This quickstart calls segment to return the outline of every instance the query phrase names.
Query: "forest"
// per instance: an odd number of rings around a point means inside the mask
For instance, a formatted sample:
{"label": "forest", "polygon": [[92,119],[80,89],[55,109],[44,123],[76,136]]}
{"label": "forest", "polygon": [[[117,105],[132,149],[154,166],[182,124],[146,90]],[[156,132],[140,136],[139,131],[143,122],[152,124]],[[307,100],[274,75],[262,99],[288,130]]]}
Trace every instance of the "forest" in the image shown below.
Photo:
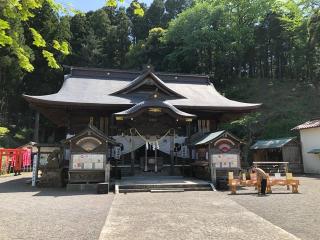
{"label": "forest", "polygon": [[[51,1],[43,1],[41,7],[30,7],[19,12],[19,17],[5,1],[0,3],[0,146],[14,147],[33,139],[34,112],[21,97],[22,94],[39,95],[54,93],[59,89],[63,81],[63,75],[69,72],[64,66],[77,66],[126,69],[142,69],[144,65],[151,64],[156,71],[207,74],[219,92],[229,98],[247,102],[262,102],[264,107],[258,112],[219,127],[229,130],[250,144],[254,140],[264,138],[284,137],[298,134],[289,130],[304,121],[319,117],[320,87],[320,0],[154,0],[149,7],[140,1],[138,14],[135,0],[127,9],[108,4],[99,10],[82,13],[75,11],[68,13],[62,12],[53,5]],[[55,127],[42,116],[40,138],[42,142],[62,140],[52,138]],[[15,1],[11,2],[24,2],[38,4],[36,0]]]}

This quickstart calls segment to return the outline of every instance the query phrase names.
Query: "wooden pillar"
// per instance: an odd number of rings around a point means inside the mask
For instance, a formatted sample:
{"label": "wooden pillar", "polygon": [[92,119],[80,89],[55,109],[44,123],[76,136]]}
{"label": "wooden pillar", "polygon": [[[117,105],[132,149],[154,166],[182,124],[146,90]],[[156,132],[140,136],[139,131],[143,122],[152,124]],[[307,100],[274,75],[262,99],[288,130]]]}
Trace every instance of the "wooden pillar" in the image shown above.
{"label": "wooden pillar", "polygon": [[209,165],[210,171],[211,181],[216,187],[216,168],[215,163],[214,163],[212,158],[211,143],[209,143],[208,148],[208,155]]}
{"label": "wooden pillar", "polygon": [[105,128],[104,119],[106,118],[102,117],[99,117],[99,130],[103,132],[104,132],[104,126]]}
{"label": "wooden pillar", "polygon": [[116,123],[114,116],[111,116],[110,123],[110,134],[111,136],[115,135],[115,121]]}
{"label": "wooden pillar", "polygon": [[39,127],[40,115],[38,111],[36,111],[35,116],[34,132],[34,138],[33,136],[34,142],[38,143],[39,141]]}
{"label": "wooden pillar", "polygon": [[147,150],[148,152],[147,145],[149,143],[146,143],[145,152],[145,158],[144,171],[147,172],[148,170],[148,157],[147,154],[148,156]]}
{"label": "wooden pillar", "polygon": [[2,151],[0,148],[0,175],[2,171]]}
{"label": "wooden pillar", "polygon": [[170,137],[170,149],[171,165],[171,175],[174,175],[174,135],[173,133]]}
{"label": "wooden pillar", "polygon": [[109,119],[110,118],[106,117],[105,118],[104,124],[105,124],[104,128],[104,132],[106,136],[109,136]]}
{"label": "wooden pillar", "polygon": [[131,152],[131,175],[134,176],[134,168],[135,156],[135,152],[133,149]]}
{"label": "wooden pillar", "polygon": [[157,146],[155,149],[155,169],[154,169],[156,173],[158,172],[158,168],[157,155]]}
{"label": "wooden pillar", "polygon": [[108,183],[110,182],[110,162],[107,156],[106,160],[105,169],[105,182]]}

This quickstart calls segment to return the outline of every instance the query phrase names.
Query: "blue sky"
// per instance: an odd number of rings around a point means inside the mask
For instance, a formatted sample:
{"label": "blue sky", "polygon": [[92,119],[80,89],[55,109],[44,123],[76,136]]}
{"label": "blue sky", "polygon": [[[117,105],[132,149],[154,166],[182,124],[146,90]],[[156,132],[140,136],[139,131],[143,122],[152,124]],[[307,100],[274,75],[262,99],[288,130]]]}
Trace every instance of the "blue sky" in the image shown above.
{"label": "blue sky", "polygon": [[[72,7],[78,10],[85,12],[98,9],[104,6],[105,4],[105,0],[57,0],[55,1],[61,3],[65,6],[67,6],[71,4]],[[124,3],[120,3],[119,6],[124,6],[126,7],[130,5],[131,0],[124,0]],[[143,2],[147,3],[148,6],[152,0],[144,0]]]}

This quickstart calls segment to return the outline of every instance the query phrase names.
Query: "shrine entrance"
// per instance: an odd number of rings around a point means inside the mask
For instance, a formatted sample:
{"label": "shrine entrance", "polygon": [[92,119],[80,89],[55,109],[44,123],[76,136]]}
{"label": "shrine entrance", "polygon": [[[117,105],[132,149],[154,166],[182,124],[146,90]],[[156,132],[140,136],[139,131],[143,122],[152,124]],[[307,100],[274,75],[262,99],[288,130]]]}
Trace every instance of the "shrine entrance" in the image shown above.
{"label": "shrine entrance", "polygon": [[[186,140],[190,131],[190,123],[196,116],[179,110],[172,105],[162,100],[161,101],[156,94],[151,98],[137,104],[131,108],[114,114],[116,121],[118,131],[118,135],[113,137],[118,142],[123,143],[123,154],[127,154],[121,162],[124,169],[128,164],[128,159],[130,162],[130,175],[150,173],[165,175],[175,175],[174,167],[176,166],[175,146],[186,144]],[[126,173],[122,169],[122,173]]]}

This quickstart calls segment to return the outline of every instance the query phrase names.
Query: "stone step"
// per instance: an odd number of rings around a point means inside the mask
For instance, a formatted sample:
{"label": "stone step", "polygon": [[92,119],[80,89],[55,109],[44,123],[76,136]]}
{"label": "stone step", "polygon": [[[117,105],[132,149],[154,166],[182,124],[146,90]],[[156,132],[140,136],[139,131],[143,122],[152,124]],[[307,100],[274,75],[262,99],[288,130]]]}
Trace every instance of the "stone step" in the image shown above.
{"label": "stone step", "polygon": [[160,189],[169,188],[167,189],[174,188],[181,188],[186,189],[193,188],[206,187],[212,189],[210,184],[208,183],[204,184],[133,184],[119,185],[119,190],[124,189]]}
{"label": "stone step", "polygon": [[151,193],[155,193],[170,192],[184,192],[184,189],[178,188],[173,188],[171,189],[151,189],[150,191]]}
{"label": "stone step", "polygon": [[118,186],[119,192],[120,193],[141,192],[173,192],[194,191],[213,191],[212,186],[209,184],[197,184],[183,185],[178,185],[129,185],[123,185]]}

